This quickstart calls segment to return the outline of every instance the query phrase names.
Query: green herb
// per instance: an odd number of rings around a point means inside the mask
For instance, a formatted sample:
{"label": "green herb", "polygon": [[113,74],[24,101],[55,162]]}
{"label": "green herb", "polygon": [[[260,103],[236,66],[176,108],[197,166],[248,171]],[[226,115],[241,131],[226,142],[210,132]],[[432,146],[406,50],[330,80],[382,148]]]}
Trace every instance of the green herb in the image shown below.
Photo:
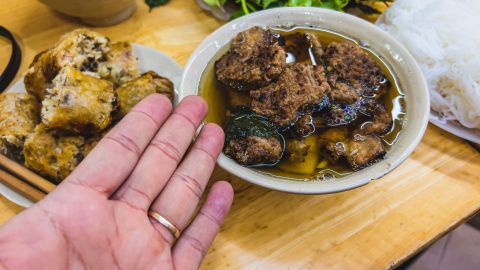
{"label": "green herb", "polygon": [[150,12],[153,8],[164,5],[170,2],[170,0],[145,0],[145,2],[149,7]]}
{"label": "green herb", "polygon": [[233,19],[259,10],[277,7],[291,7],[296,6],[315,7],[319,7],[331,9],[339,11],[343,11],[350,8],[356,8],[367,14],[381,13],[371,5],[376,2],[382,2],[388,5],[395,0],[202,0],[207,4],[211,6],[215,6],[222,8],[226,5],[230,5],[236,8],[231,17]]}

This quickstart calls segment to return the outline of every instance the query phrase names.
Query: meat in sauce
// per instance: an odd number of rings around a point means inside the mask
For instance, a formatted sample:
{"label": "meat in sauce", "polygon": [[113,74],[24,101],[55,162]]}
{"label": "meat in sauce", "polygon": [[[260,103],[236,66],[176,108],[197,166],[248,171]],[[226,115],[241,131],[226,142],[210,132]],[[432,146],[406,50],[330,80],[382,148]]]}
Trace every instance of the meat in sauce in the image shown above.
{"label": "meat in sauce", "polygon": [[216,76],[219,81],[237,90],[246,91],[267,85],[280,76],[286,65],[286,51],[279,45],[275,34],[269,30],[265,30],[258,27],[254,27],[237,35],[233,40],[229,52],[222,57],[216,64]]}
{"label": "meat in sauce", "polygon": [[[392,131],[394,119],[391,112],[385,105],[386,95],[391,85],[372,55],[360,46],[349,40],[323,43],[315,31],[303,31],[285,34],[254,27],[239,34],[234,38],[228,52],[215,63],[215,78],[223,86],[228,98],[227,122],[225,128],[227,134],[224,153],[241,164],[249,166],[277,166],[278,162],[305,166],[314,160],[337,167],[343,164],[352,169],[357,170],[369,166],[386,154],[388,147],[385,143],[383,137]],[[283,169],[293,166],[278,166]],[[297,171],[307,171],[303,168]]]}

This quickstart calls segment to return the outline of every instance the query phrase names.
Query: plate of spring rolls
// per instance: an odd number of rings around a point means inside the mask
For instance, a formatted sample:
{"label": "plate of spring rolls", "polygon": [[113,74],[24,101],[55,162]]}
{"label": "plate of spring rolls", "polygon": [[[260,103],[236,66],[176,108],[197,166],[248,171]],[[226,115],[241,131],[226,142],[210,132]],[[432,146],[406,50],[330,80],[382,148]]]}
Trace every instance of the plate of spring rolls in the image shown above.
{"label": "plate of spring rolls", "polygon": [[[95,146],[97,142],[141,100],[150,94],[157,93],[165,95],[174,103],[176,102],[179,83],[183,69],[170,57],[152,48],[124,41],[113,42],[108,37],[87,29],[77,29],[62,36],[59,41],[50,48],[37,54],[32,61],[25,75],[0,96],[0,153],[13,160],[55,184],[59,184],[70,174]],[[21,206],[28,207],[32,202],[0,183],[0,194]]]}

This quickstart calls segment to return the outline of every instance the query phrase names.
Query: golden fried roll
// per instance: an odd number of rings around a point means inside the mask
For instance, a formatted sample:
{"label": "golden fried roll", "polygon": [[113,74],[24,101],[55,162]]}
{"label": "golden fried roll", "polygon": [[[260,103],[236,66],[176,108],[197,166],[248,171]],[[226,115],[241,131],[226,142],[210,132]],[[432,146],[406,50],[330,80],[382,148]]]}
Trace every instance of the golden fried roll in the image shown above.
{"label": "golden fried roll", "polygon": [[119,109],[119,113],[122,118],[125,115],[139,102],[144,98],[151,94],[158,93],[167,96],[172,102],[174,97],[174,86],[172,82],[168,79],[163,77],[152,71],[149,71],[141,76],[140,78],[128,82],[115,90],[117,94],[117,98]]}
{"label": "golden fried roll", "polygon": [[19,93],[8,93],[6,94],[0,95],[0,153],[8,157],[17,161],[22,161],[23,159],[22,152],[25,139],[34,129],[39,120],[40,106],[35,98],[29,94]]}
{"label": "golden fried roll", "polygon": [[98,66],[107,61],[107,53],[112,49],[108,38],[98,33],[85,29],[78,29],[64,35],[56,45],[51,49],[38,55],[34,60],[29,69],[25,77],[26,90],[30,93],[36,96],[39,100],[43,99],[46,89],[62,68],[70,66],[88,74],[99,77],[98,72]]}
{"label": "golden fried roll", "polygon": [[131,80],[138,78],[139,76],[138,66],[137,59],[134,53],[132,45],[128,42],[118,42],[113,44],[112,45],[112,49],[107,55],[107,61],[99,66],[99,75],[104,79],[111,81],[115,86],[119,86]]}
{"label": "golden fried roll", "polygon": [[52,83],[52,87],[48,89],[42,104],[41,116],[42,120],[46,127],[56,129],[77,133],[83,132],[89,134],[101,131],[109,125],[111,120],[110,116],[113,109],[114,93],[112,84],[108,81],[89,76],[71,67],[63,68]]}
{"label": "golden fried roll", "polygon": [[24,79],[24,83],[26,88],[26,91],[41,100],[43,97],[46,89],[57,72],[51,65],[47,64],[49,57],[49,49],[40,53],[35,56],[33,61],[30,65]]}
{"label": "golden fried roll", "polygon": [[63,137],[55,135],[47,130],[44,125],[40,124],[35,128],[35,132],[29,135],[26,140],[23,151],[25,159],[25,166],[30,169],[58,183],[67,177],[76,167],[84,157],[84,149],[85,139],[81,136],[67,136]]}

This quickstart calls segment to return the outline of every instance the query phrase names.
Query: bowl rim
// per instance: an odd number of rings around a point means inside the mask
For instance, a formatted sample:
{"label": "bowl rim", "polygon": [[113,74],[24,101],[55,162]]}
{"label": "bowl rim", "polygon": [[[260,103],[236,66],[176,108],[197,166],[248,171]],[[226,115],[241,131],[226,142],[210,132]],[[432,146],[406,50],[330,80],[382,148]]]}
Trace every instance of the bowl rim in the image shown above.
{"label": "bowl rim", "polygon": [[[341,20],[354,24],[358,27],[366,28],[373,33],[378,34],[395,46],[395,51],[408,66],[417,77],[419,87],[415,90],[423,99],[424,106],[419,108],[421,117],[415,119],[419,124],[418,130],[413,138],[409,140],[409,144],[401,151],[395,159],[391,160],[388,156],[383,160],[369,167],[344,177],[338,178],[332,181],[318,180],[305,181],[289,180],[259,172],[243,166],[237,163],[228,157],[222,152],[217,160],[218,165],[230,173],[253,184],[278,191],[301,194],[326,194],[345,191],[365,185],[373,180],[378,179],[391,172],[405,161],[411,154],[420,142],[426,130],[429,120],[430,100],[427,83],[417,62],[407,49],[392,36],[372,23],[352,15],[322,8],[308,7],[283,7],[256,12],[232,21],[218,28],[200,43],[188,60],[181,80],[178,101],[189,95],[184,90],[186,84],[192,79],[190,74],[197,61],[211,44],[220,45],[219,37],[228,31],[233,35],[254,25],[266,27],[270,26],[274,27],[284,24],[280,20],[278,25],[269,24],[262,22],[262,18],[290,13],[297,15],[317,15],[334,16]],[[305,25],[316,25],[321,28],[321,21],[305,21]],[[198,95],[201,75],[195,82],[195,94]],[[409,113],[409,105],[407,105],[407,118]],[[202,74],[206,66],[202,66]],[[379,52],[372,46],[373,51]],[[340,181],[347,178],[349,181]],[[384,56],[380,55],[384,61]]]}

